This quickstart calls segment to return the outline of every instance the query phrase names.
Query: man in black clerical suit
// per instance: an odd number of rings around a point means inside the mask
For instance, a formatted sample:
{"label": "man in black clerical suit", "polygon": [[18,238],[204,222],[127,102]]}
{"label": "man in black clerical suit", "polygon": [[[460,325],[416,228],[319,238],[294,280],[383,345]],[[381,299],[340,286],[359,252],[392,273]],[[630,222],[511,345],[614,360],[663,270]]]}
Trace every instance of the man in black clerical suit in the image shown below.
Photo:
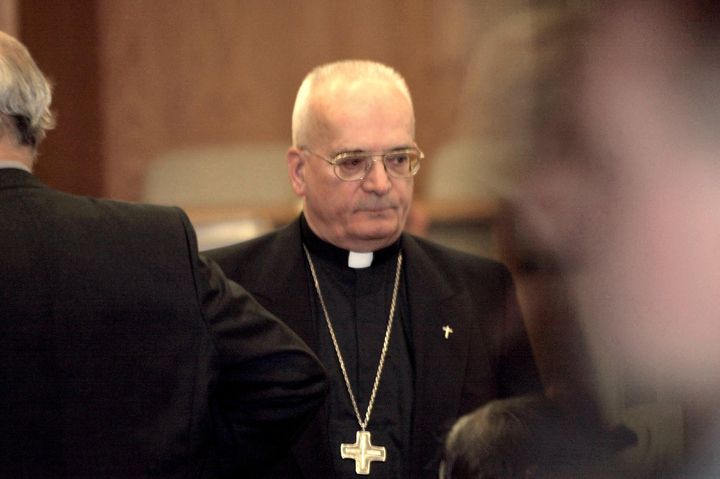
{"label": "man in black clerical suit", "polygon": [[413,180],[423,156],[414,139],[414,113],[409,91],[402,77],[386,65],[365,61],[346,61],[320,66],[307,76],[298,92],[293,115],[293,144],[286,157],[293,187],[304,202],[303,214],[289,226],[251,241],[210,252],[230,278],[241,281],[266,308],[279,315],[314,348],[331,376],[330,396],[323,410],[294,446],[291,454],[271,473],[271,477],[344,478],[367,474],[375,478],[437,478],[443,432],[458,417],[490,400],[540,389],[540,383],[507,268],[495,262],[454,251],[403,232],[413,192]]}
{"label": "man in black clerical suit", "polygon": [[197,257],[195,233],[181,210],[70,196],[46,187],[31,172],[38,144],[52,124],[50,87],[23,45],[0,31],[0,478],[34,478],[256,477],[274,462],[321,404],[327,389],[323,367],[299,337],[253,300],[240,286],[225,279],[217,265]]}

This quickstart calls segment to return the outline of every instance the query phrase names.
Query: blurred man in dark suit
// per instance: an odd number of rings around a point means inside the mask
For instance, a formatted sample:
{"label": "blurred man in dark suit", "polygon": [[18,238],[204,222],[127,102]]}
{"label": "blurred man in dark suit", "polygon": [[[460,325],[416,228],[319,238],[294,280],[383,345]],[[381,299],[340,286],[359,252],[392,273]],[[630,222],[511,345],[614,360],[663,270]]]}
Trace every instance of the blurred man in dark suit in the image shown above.
{"label": "blurred man in dark suit", "polygon": [[285,449],[321,403],[326,389],[324,372],[317,359],[292,331],[261,307],[237,284],[227,281],[217,267],[197,256],[195,233],[181,210],[70,196],[47,187],[31,174],[38,145],[52,124],[50,86],[24,47],[10,36],[0,32],[0,385],[0,476],[17,478],[64,477],[215,477],[234,474],[238,477],[254,477]]}

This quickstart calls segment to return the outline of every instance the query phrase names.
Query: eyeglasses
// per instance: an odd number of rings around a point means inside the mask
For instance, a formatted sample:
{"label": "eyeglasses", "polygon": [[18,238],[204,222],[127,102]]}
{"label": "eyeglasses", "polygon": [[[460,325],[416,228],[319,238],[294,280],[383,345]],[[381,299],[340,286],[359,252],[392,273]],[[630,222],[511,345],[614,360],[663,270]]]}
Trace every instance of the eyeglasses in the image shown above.
{"label": "eyeglasses", "polygon": [[424,157],[423,151],[415,147],[401,149],[380,153],[347,151],[338,153],[330,159],[307,148],[300,149],[318,157],[333,166],[334,173],[341,181],[360,181],[366,177],[377,159],[381,158],[386,171],[389,176],[397,178],[408,178],[414,176],[419,170],[421,161]]}

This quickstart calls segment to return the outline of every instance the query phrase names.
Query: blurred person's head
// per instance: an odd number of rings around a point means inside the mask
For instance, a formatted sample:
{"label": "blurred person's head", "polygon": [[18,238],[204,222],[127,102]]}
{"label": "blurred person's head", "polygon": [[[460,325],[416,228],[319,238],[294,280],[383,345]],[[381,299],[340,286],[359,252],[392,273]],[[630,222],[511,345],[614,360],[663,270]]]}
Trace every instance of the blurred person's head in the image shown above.
{"label": "blurred person's head", "polygon": [[526,227],[540,247],[553,252],[568,272],[580,313],[628,365],[637,381],[662,381],[691,393],[718,395],[720,361],[720,225],[720,134],[720,38],[718,6],[707,2],[636,2],[607,4],[578,44],[580,55],[561,72],[553,88],[559,95],[539,107],[535,121],[537,164],[529,173],[521,203]]}
{"label": "blurred person's head", "polygon": [[705,31],[699,18],[687,18],[688,11],[655,9],[639,2],[614,12],[590,49],[586,85],[579,107],[591,149],[614,160],[610,168],[614,178],[605,238],[590,245],[586,277],[577,284],[596,322],[606,322],[624,357],[630,359],[640,376],[661,378],[692,391],[713,392],[720,384],[720,353],[717,346],[720,341],[720,219],[720,129],[720,31]]}
{"label": "blurred person's head", "polygon": [[409,91],[402,77],[390,67],[371,61],[341,61],[320,66],[311,71],[300,86],[293,113],[292,124],[293,145],[288,152],[288,165],[293,189],[304,201],[304,214],[312,230],[321,238],[339,247],[360,252],[373,251],[395,242],[405,226],[413,194],[413,176],[417,171],[422,154],[414,141],[414,111]]}
{"label": "blurred person's head", "polygon": [[472,51],[460,92],[460,106],[454,133],[454,141],[469,142],[475,150],[472,158],[475,178],[480,188],[504,200],[513,201],[518,192],[520,178],[535,159],[535,142],[534,119],[535,111],[545,103],[554,101],[556,79],[567,69],[567,63],[572,62],[578,48],[574,41],[584,29],[582,10],[538,2],[538,4],[519,9],[506,16],[481,35]]}
{"label": "blurred person's head", "polygon": [[564,415],[553,403],[541,396],[530,395],[492,401],[457,420],[447,435],[440,475],[441,479],[508,479],[578,477],[582,474],[591,474],[592,455],[599,461],[603,450],[597,443],[592,446],[580,425]]}
{"label": "blurred person's head", "polygon": [[[54,127],[54,119],[50,109],[52,97],[50,84],[33,60],[26,48],[14,38],[0,31],[0,140],[21,156],[27,157],[24,162],[31,166],[40,142],[44,139],[46,130]],[[6,161],[9,153],[4,153]]]}
{"label": "blurred person's head", "polygon": [[537,423],[548,414],[545,403],[541,399],[525,397],[492,401],[471,413],[461,417],[455,422],[446,439],[444,457],[441,467],[441,479],[478,479],[525,478],[538,461],[536,450],[540,436],[538,428],[543,427]]}

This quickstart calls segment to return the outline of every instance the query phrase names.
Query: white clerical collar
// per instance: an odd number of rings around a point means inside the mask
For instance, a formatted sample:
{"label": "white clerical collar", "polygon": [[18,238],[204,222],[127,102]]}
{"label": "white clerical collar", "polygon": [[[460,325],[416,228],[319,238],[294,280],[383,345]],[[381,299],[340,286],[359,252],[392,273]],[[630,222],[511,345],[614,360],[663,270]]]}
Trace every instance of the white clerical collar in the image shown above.
{"label": "white clerical collar", "polygon": [[0,160],[0,169],[11,169],[11,168],[24,170],[28,172],[31,172],[30,168],[26,165],[20,162],[7,160]]}
{"label": "white clerical collar", "polygon": [[356,269],[360,269],[369,267],[372,263],[373,259],[373,252],[368,252],[362,253],[358,252],[350,251],[348,255],[348,267]]}

